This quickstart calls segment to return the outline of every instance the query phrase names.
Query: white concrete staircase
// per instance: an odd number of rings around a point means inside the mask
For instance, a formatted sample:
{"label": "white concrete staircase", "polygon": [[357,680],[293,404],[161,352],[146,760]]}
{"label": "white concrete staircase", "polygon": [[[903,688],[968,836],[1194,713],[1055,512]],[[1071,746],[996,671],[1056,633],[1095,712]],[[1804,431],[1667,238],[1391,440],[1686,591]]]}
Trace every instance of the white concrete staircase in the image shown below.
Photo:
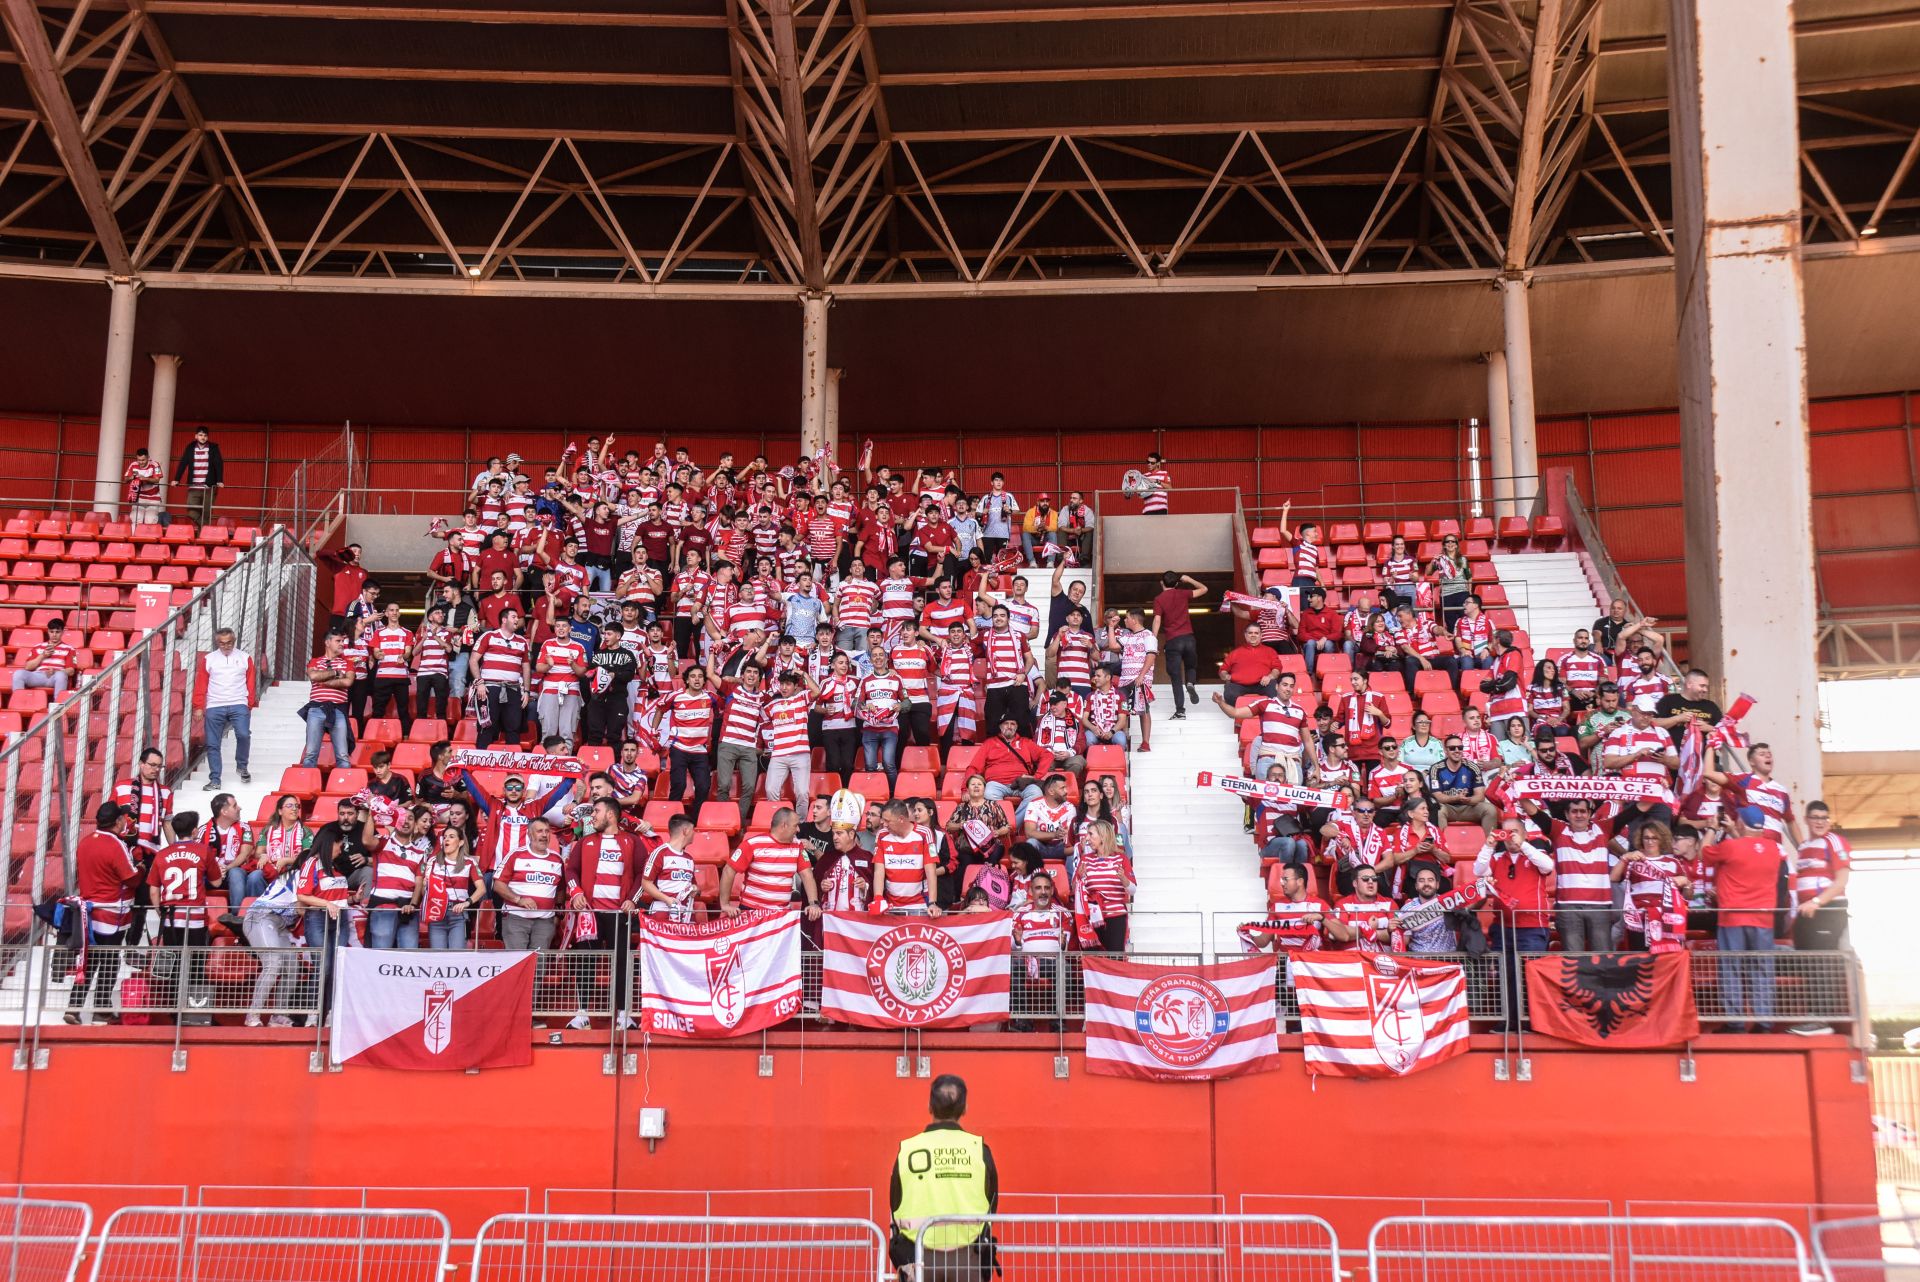
{"label": "white concrete staircase", "polygon": [[1195,787],[1197,772],[1239,773],[1238,742],[1233,724],[1209,699],[1221,687],[1201,685],[1202,702],[1182,721],[1174,721],[1171,686],[1156,686],[1151,753],[1131,753],[1134,863],[1138,886],[1133,907],[1132,948],[1135,953],[1212,953],[1217,919],[1227,954],[1234,953],[1232,926],[1265,915],[1266,893],[1252,839],[1243,831],[1243,803],[1223,791]]}
{"label": "white concrete staircase", "polygon": [[[222,744],[223,769],[220,792],[232,793],[239,802],[242,819],[252,823],[263,799],[277,792],[284,768],[298,764],[305,746],[305,727],[295,714],[308,701],[309,685],[305,680],[277,682],[264,691],[251,717],[252,738],[249,768],[253,783],[243,785],[234,762],[234,740],[230,733]],[[186,779],[175,787],[175,810],[195,810],[205,821],[214,795],[203,790],[211,775],[204,756]]]}
{"label": "white concrete staircase", "polygon": [[1516,553],[1495,552],[1492,559],[1503,586],[1507,588],[1518,623],[1530,635],[1532,652],[1541,658],[1549,648],[1570,648],[1574,631],[1591,626],[1601,612],[1578,552]]}

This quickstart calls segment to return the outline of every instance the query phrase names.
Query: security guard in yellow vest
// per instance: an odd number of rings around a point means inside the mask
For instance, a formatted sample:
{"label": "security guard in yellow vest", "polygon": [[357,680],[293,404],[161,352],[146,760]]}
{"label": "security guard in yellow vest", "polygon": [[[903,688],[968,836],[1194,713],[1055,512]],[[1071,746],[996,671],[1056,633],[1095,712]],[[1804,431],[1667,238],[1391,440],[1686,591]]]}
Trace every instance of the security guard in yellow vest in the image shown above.
{"label": "security guard in yellow vest", "polygon": [[[990,1226],[984,1218],[997,1212],[998,1187],[997,1172],[991,1150],[982,1138],[962,1130],[959,1121],[966,1109],[966,1084],[958,1075],[944,1074],[934,1080],[930,1093],[931,1124],[902,1142],[892,1174],[890,1192],[892,1213],[891,1262],[910,1278],[917,1245],[925,1238],[925,1274],[912,1282],[978,1282],[997,1272]],[[953,1216],[979,1216],[978,1223],[926,1225],[929,1219]]]}

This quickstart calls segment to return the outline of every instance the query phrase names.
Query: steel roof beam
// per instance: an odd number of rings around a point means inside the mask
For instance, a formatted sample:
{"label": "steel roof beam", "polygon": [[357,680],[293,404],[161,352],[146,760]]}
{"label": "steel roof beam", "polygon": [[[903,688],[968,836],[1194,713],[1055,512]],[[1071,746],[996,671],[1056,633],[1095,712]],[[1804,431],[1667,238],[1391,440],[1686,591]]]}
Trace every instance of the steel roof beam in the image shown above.
{"label": "steel roof beam", "polygon": [[38,112],[114,276],[133,276],[134,268],[124,235],[115,218],[103,178],[89,148],[79,114],[61,76],[42,19],[32,0],[0,0],[0,13]]}

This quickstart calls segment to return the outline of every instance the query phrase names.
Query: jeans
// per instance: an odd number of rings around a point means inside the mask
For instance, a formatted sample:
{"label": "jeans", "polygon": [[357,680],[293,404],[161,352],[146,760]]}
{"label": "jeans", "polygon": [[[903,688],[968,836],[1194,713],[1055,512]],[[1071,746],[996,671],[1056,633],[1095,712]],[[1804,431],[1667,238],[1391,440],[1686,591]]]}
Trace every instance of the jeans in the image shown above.
{"label": "jeans", "polygon": [[712,762],[705,752],[692,752],[676,747],[669,751],[670,772],[668,800],[678,801],[683,798],[689,777],[693,785],[693,794],[686,813],[697,818],[699,810],[707,799],[711,788]]}
{"label": "jeans", "polygon": [[403,910],[374,903],[369,910],[368,947],[384,949],[418,949],[417,911],[410,908]]}
{"label": "jeans", "polygon": [[311,704],[306,711],[307,735],[305,749],[300,764],[305,767],[317,767],[322,741],[327,735],[330,727],[336,764],[345,764],[349,761],[352,749],[346,704]]}
{"label": "jeans", "polygon": [[1310,856],[1310,847],[1305,838],[1300,836],[1274,836],[1260,852],[1261,860],[1274,859],[1284,864],[1293,864],[1304,867]]}
{"label": "jeans", "polygon": [[248,1013],[250,1017],[258,1017],[273,998],[274,990],[285,979],[289,986],[280,993],[281,1004],[289,1008],[295,1005],[296,997],[291,985],[296,978],[299,964],[289,951],[293,946],[290,920],[281,913],[272,911],[251,911],[245,916],[244,931],[248,943],[257,950],[260,970],[253,987]]}
{"label": "jeans", "polygon": [[53,691],[52,699],[57,702],[64,697],[69,682],[69,674],[63,670],[56,670],[51,672],[29,671],[16,671],[12,677],[11,688],[16,691],[27,689],[49,689]]}
{"label": "jeans", "polygon": [[611,592],[613,584],[609,569],[599,564],[587,563],[586,567],[592,591],[602,593]]}
{"label": "jeans", "polygon": [[1186,691],[1189,686],[1196,686],[1199,670],[1195,637],[1191,632],[1181,636],[1165,638],[1164,653],[1169,680],[1172,685],[1176,713],[1184,710]]}
{"label": "jeans", "polygon": [[326,910],[305,909],[304,942],[308,948],[321,947],[320,968],[321,994],[320,1017],[324,1022],[331,1007],[334,950],[338,947],[361,947],[360,940],[353,926],[352,911],[344,908],[338,920],[331,920]]}
{"label": "jeans", "polygon": [[1109,738],[1101,738],[1093,734],[1089,734],[1088,739],[1089,746],[1107,745],[1118,746],[1124,749],[1128,748],[1130,743],[1127,732],[1121,729],[1115,729]]}
{"label": "jeans", "polygon": [[1718,927],[1716,945],[1721,955],[1718,959],[1721,1008],[1735,1020],[1725,1026],[1724,1032],[1744,1032],[1750,1029],[1745,1017],[1751,1015],[1757,1025],[1772,1021],[1775,977],[1772,956],[1740,956],[1736,954],[1769,954],[1775,949],[1772,926],[1722,926]]}
{"label": "jeans", "polygon": [[[1523,955],[1545,953],[1550,949],[1551,931],[1545,927],[1511,927],[1504,921],[1494,920],[1489,944],[1501,954],[1507,994],[1517,995],[1525,991],[1522,985]],[[1507,1026],[1510,1031],[1518,1030],[1523,1004],[1516,998],[1509,1003]]]}
{"label": "jeans", "polygon": [[251,735],[250,730],[251,708],[245,705],[226,705],[206,708],[204,716],[204,732],[210,768],[210,782],[217,787],[221,779],[221,750],[226,731],[231,728],[235,738],[234,760],[237,771],[243,776],[248,773]]}
{"label": "jeans", "polygon": [[737,775],[739,782],[738,802],[743,828],[749,820],[754,804],[754,795],[760,772],[759,756],[755,750],[734,744],[722,743],[718,750],[715,775],[715,790],[723,797],[729,792]]}
{"label": "jeans", "polygon": [[997,801],[1009,797],[1019,797],[1016,812],[1022,811],[1029,802],[1044,795],[1043,790],[1038,784],[1030,784],[1024,788],[995,782],[986,782],[985,787],[985,798],[990,801]]}
{"label": "jeans", "polygon": [[1332,653],[1338,651],[1339,643],[1332,639],[1316,639],[1303,642],[1304,661],[1309,674],[1315,672],[1318,655]]}
{"label": "jeans", "polygon": [[861,655],[866,654],[869,628],[843,626],[838,629],[835,639],[835,648]]}
{"label": "jeans", "polygon": [[860,733],[865,770],[872,772],[885,771],[891,780],[896,774],[899,742],[899,731],[864,728]]}
{"label": "jeans", "polygon": [[1603,952],[1612,951],[1612,929],[1613,915],[1611,907],[1561,907],[1555,909],[1555,923],[1563,952],[1570,953]]}
{"label": "jeans", "polygon": [[468,913],[450,913],[439,921],[428,922],[428,947],[436,950],[463,949],[467,948],[468,930]]}
{"label": "jeans", "polygon": [[450,669],[450,687],[451,697],[456,700],[464,698],[468,682],[470,654],[464,652],[454,655]]}
{"label": "jeans", "polygon": [[235,914],[240,912],[246,899],[256,898],[266,892],[266,878],[260,870],[243,871],[231,868],[226,875],[228,901],[231,909]]}

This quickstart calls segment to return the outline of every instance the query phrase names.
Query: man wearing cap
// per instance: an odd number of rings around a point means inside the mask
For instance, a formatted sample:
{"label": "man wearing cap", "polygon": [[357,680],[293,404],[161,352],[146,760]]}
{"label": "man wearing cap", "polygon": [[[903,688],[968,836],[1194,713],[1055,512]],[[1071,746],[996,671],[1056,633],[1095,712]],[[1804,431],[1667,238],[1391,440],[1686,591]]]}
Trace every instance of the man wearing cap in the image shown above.
{"label": "man wearing cap", "polygon": [[71,910],[87,912],[87,920],[78,928],[88,932],[85,966],[81,980],[72,986],[63,1022],[73,1025],[81,1024],[90,994],[94,994],[109,1021],[119,956],[118,947],[126,935],[133,907],[133,891],[144,875],[143,865],[127,842],[136,812],[110,801],[99,806],[95,815],[96,832],[80,840],[75,851],[76,871],[74,887],[78,902]]}
{"label": "man wearing cap", "polygon": [[75,648],[64,639],[64,622],[58,618],[48,619],[45,628],[45,641],[25,651],[20,667],[13,673],[11,687],[15,691],[30,689],[47,689],[52,691],[51,699],[56,702],[64,697],[77,666]]}
{"label": "man wearing cap", "polygon": [[1773,1015],[1774,965],[1771,956],[1746,956],[1742,954],[1770,954],[1773,949],[1773,921],[1783,849],[1766,826],[1766,816],[1756,805],[1730,808],[1723,816],[1723,839],[1701,850],[1701,861],[1714,870],[1714,885],[1719,914],[1716,942],[1719,958],[1720,1005],[1736,1021],[1725,1026],[1725,1032],[1746,1032],[1751,1018],[1754,1031],[1764,1031]]}

